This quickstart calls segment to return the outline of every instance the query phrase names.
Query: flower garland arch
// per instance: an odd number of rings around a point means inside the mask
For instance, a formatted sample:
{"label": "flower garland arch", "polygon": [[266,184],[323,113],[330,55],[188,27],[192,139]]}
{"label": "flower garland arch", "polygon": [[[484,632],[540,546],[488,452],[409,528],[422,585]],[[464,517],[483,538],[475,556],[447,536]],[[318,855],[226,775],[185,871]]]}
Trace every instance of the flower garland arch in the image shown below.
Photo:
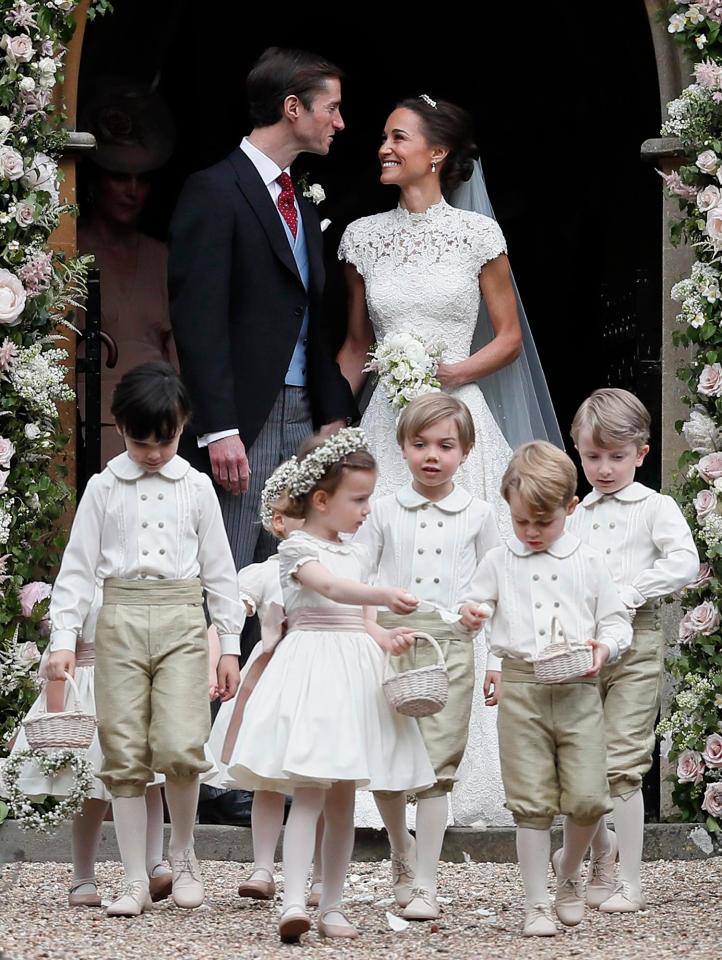
{"label": "flower garland arch", "polygon": [[[59,405],[75,397],[67,383],[65,339],[72,334],[72,311],[83,304],[90,257],[69,257],[50,248],[50,236],[64,215],[73,215],[75,207],[60,202],[60,160],[67,140],[61,96],[66,48],[74,30],[75,0],[0,0],[0,754],[4,753],[20,718],[25,715],[36,695],[36,669],[42,647],[46,643],[50,582],[65,540],[58,523],[73,501],[61,455],[67,440],[61,433]],[[96,0],[88,12],[89,19],[112,8],[107,0]]]}

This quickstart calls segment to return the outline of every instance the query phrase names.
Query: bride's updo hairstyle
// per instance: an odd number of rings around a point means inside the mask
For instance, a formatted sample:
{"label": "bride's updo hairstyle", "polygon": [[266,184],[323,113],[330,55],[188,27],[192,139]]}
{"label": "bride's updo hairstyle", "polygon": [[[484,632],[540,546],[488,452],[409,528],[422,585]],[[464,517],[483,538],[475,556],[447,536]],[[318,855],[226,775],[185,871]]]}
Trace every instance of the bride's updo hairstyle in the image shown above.
{"label": "bride's updo hairstyle", "polygon": [[452,192],[458,185],[470,179],[473,172],[473,162],[479,155],[479,150],[474,141],[474,132],[471,116],[462,108],[447,101],[419,97],[405,99],[397,104],[397,108],[411,110],[420,117],[425,138],[430,145],[436,145],[446,148],[449,152],[447,157],[440,166],[440,178],[442,190],[445,194]]}
{"label": "bride's updo hairstyle", "polygon": [[307,517],[314,494],[321,489],[331,496],[339,487],[346,471],[376,471],[376,461],[367,448],[363,432],[357,428],[346,428],[329,437],[323,437],[317,434],[310,437],[301,444],[297,453],[296,476],[288,482],[288,504],[284,512],[290,517],[302,519]]}

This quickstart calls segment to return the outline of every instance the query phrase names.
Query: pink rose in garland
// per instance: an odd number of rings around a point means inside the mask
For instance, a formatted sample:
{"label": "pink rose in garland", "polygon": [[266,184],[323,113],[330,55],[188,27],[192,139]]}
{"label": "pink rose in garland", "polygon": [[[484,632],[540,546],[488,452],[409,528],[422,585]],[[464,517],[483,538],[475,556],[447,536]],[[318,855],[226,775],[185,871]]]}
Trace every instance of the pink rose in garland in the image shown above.
{"label": "pink rose in garland", "polygon": [[714,817],[718,817],[722,815],[722,781],[710,783],[707,787],[702,805],[702,809]]}
{"label": "pink rose in garland", "polygon": [[679,630],[679,638],[681,642],[688,642],[697,635],[711,636],[716,632],[722,621],[719,611],[711,601],[705,601],[686,614],[680,623]]}
{"label": "pink rose in garland", "polygon": [[705,456],[701,458],[697,465],[700,474],[706,481],[714,481],[722,476],[722,453],[716,452]]}
{"label": "pink rose in garland", "polygon": [[702,782],[704,775],[704,765],[700,752],[689,750],[685,750],[678,757],[676,776],[680,783],[691,783],[698,784]]}
{"label": "pink rose in garland", "polygon": [[704,396],[711,397],[718,397],[722,396],[722,365],[719,363],[705,365],[699,378],[697,388],[699,393]]}
{"label": "pink rose in garland", "polygon": [[23,617],[30,618],[36,605],[46,599],[51,595],[51,586],[45,582],[39,581],[26,583],[20,590],[19,597]]}
{"label": "pink rose in garland", "polygon": [[712,579],[712,573],[711,564],[707,563],[701,563],[697,576],[694,581],[693,581],[687,585],[686,590],[690,590],[701,589],[709,584]]}
{"label": "pink rose in garland", "polygon": [[716,733],[709,736],[707,739],[705,748],[702,754],[704,761],[709,769],[718,769],[722,768],[722,736]]}
{"label": "pink rose in garland", "polygon": [[20,317],[25,307],[26,299],[26,292],[20,280],[11,272],[5,269],[0,269],[0,324],[11,326],[17,325],[20,321]]}
{"label": "pink rose in garland", "polygon": [[717,506],[717,494],[712,490],[707,489],[699,492],[695,497],[694,504],[698,520],[703,521],[709,515],[715,511]]}

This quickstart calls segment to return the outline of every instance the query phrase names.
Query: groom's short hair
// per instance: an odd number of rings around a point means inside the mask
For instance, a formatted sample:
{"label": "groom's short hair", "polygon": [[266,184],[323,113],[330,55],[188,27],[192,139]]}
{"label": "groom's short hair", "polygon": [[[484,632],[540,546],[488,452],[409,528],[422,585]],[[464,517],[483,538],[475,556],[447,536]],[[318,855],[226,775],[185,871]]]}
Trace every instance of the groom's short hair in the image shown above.
{"label": "groom's short hair", "polygon": [[246,84],[250,120],[255,127],[265,127],[273,125],[282,119],[284,102],[287,96],[296,95],[308,111],[312,108],[314,94],[323,89],[329,79],[343,79],[343,73],[339,68],[319,55],[302,50],[271,47],[264,51],[249,73]]}

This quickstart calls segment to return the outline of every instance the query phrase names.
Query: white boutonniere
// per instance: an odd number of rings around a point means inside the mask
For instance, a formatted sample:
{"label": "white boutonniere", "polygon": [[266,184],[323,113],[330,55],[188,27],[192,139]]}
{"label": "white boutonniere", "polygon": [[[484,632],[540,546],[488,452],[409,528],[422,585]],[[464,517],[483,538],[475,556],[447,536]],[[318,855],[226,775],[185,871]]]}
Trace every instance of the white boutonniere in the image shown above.
{"label": "white boutonniere", "polygon": [[318,205],[326,199],[326,195],[323,188],[320,184],[316,183],[307,186],[302,193],[304,197],[311,200],[314,204]]}
{"label": "white boutonniere", "polygon": [[299,185],[302,189],[303,197],[310,200],[317,206],[326,199],[325,189],[319,183],[309,184],[308,175],[306,174],[299,179]]}

